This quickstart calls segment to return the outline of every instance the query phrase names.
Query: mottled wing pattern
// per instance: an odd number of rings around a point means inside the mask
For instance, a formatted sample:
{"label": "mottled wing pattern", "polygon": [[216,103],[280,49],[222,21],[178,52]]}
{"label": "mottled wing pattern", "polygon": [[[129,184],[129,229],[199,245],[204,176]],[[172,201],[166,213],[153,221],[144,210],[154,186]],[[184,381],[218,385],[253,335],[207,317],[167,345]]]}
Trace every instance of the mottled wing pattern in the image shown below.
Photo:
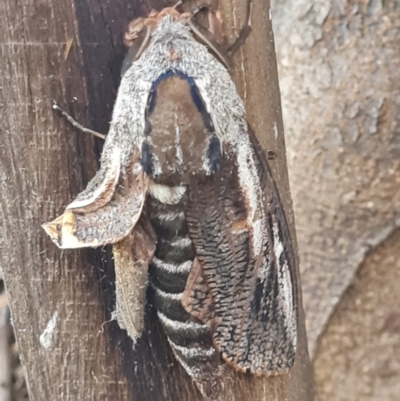
{"label": "mottled wing pattern", "polygon": [[293,365],[296,347],[296,297],[293,253],[287,225],[274,181],[258,144],[254,138],[252,145],[260,184],[263,189],[264,199],[258,200],[257,208],[263,209],[263,224],[266,232],[260,255],[253,255],[253,227],[249,223],[248,196],[240,184],[235,156],[232,151],[225,152],[219,171],[200,182],[194,182],[189,186],[186,213],[190,235],[195,247],[197,258],[200,263],[202,279],[196,276],[187,289],[184,299],[189,312],[195,310],[193,300],[204,299],[208,304],[212,298],[213,309],[213,317],[208,313],[204,315],[213,329],[213,344],[227,363],[232,365],[239,371],[270,375],[285,372]]}
{"label": "mottled wing pattern", "polygon": [[212,321],[214,317],[214,306],[207,280],[206,279],[201,265],[197,258],[195,259],[191,268],[191,269],[182,298],[181,302],[185,310],[194,318],[204,323],[208,323]]}

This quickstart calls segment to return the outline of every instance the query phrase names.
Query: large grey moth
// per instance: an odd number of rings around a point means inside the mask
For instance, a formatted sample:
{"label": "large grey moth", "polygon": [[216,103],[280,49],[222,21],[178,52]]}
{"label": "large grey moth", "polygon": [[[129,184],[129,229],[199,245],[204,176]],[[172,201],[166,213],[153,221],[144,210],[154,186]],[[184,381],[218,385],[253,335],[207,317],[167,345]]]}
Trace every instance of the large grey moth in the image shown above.
{"label": "large grey moth", "polygon": [[274,375],[287,372],[295,360],[297,329],[296,287],[293,250],[283,209],[265,157],[247,123],[243,103],[218,50],[197,29],[190,14],[169,8],[134,21],[128,38],[134,45],[120,85],[109,132],[106,138],[99,171],[87,186],[56,220],[43,226],[59,248],[97,247],[112,243],[115,260],[117,301],[115,317],[134,341],[142,334],[145,295],[148,279],[155,292],[154,301],[162,325],[177,358],[205,396],[216,400],[224,384],[223,378],[228,365],[238,371],[258,375]]}

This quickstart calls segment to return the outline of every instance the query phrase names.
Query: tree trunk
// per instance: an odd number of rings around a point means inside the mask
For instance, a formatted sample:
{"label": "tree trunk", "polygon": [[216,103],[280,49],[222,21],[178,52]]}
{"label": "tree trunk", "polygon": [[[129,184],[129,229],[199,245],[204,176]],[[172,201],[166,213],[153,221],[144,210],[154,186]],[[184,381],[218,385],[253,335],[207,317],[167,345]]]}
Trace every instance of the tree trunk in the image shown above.
{"label": "tree trunk", "polygon": [[340,0],[277,0],[273,10],[288,152],[288,161],[299,244],[305,309],[310,352],[315,356],[315,373],[318,400],[397,400],[400,393],[400,341],[399,320],[400,200],[400,83],[400,1],[358,0],[349,2]]}
{"label": "tree trunk", "polygon": [[[172,3],[160,1],[74,1],[26,0],[22,6],[13,0],[5,0],[0,7],[3,16],[0,30],[1,52],[1,104],[2,126],[0,183],[2,188],[0,245],[1,249],[0,264],[3,269],[13,316],[13,321],[32,400],[130,400],[135,401],[202,400],[192,381],[174,359],[151,306],[147,311],[145,332],[133,350],[131,341],[111,318],[111,313],[115,308],[114,272],[109,249],[61,251],[54,246],[41,228],[41,224],[62,213],[65,207],[86,185],[97,169],[101,141],[76,131],[51,108],[54,99],[81,122],[97,131],[106,132],[119,82],[123,56],[122,33],[131,19],[148,13],[151,8],[160,9]],[[279,155],[271,164],[286,209],[293,239],[295,235],[288,184],[276,67],[268,2],[255,1],[254,5],[251,35],[235,58],[235,80],[246,104],[249,120],[266,152],[270,150]],[[266,379],[240,375],[221,400],[312,400],[312,387],[300,295],[299,332],[296,362],[288,375]],[[244,6],[240,0],[223,0],[221,6],[227,32],[233,37],[244,22]]]}

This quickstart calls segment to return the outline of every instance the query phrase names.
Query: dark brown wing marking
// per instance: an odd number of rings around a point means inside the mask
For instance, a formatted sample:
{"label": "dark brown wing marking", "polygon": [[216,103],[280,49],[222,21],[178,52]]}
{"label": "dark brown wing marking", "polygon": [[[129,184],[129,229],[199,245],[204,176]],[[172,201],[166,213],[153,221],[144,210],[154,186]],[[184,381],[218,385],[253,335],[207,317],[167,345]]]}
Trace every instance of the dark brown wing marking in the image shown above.
{"label": "dark brown wing marking", "polygon": [[[186,213],[191,238],[195,246],[197,257],[201,265],[196,274],[202,274],[202,278],[196,277],[196,284],[204,279],[208,285],[215,310],[213,324],[213,339],[215,347],[221,352],[224,359],[238,370],[270,375],[287,371],[293,364],[296,345],[296,305],[292,249],[285,218],[279,199],[276,187],[262,154],[255,150],[258,145],[253,143],[253,152],[260,184],[264,191],[264,198],[257,203],[257,215],[262,217],[262,225],[266,228],[260,255],[255,257],[253,250],[253,228],[249,222],[249,200],[245,189],[241,187],[234,155],[226,152],[219,172],[207,178],[202,182],[194,182],[189,186]],[[203,282],[201,286],[193,286],[194,290],[205,288]],[[196,299],[195,295],[187,295],[187,299]]]}

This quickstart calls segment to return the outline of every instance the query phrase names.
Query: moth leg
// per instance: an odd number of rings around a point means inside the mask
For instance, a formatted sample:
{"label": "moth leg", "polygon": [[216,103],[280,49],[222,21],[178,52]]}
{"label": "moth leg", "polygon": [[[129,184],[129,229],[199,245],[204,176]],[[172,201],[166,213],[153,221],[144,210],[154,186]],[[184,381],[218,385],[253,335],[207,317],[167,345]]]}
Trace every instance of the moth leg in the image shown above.
{"label": "moth leg", "polygon": [[[209,10],[212,8],[212,4],[205,2],[203,2],[192,11],[192,10],[189,11],[192,16],[193,17],[200,12],[204,10]],[[180,0],[172,7],[175,9],[181,6],[185,3],[187,3],[187,0]]]}
{"label": "moth leg", "polygon": [[231,56],[233,56],[241,47],[245,42],[250,34],[252,30],[251,22],[253,3],[252,5],[252,0],[248,0],[247,5],[247,18],[246,25],[242,27],[240,31],[238,36],[232,44],[228,46],[227,51],[230,55]]}
{"label": "moth leg", "polygon": [[63,117],[67,119],[67,120],[70,124],[84,133],[87,133],[102,139],[105,140],[106,136],[106,135],[100,133],[85,127],[79,123],[71,116],[60,108],[56,102],[54,102],[52,108],[59,111]]}
{"label": "moth leg", "polygon": [[183,4],[185,0],[178,0],[180,1],[176,1],[178,2],[174,4],[173,7],[175,9],[179,7]]}
{"label": "moth leg", "polygon": [[[194,33],[211,49],[229,70],[232,66],[232,57],[240,48],[245,42],[252,30],[251,24],[252,6],[252,0],[248,0],[246,14],[246,24],[240,30],[238,37],[230,44],[224,44],[225,38],[222,27],[222,22],[218,12],[214,11],[212,4],[206,3],[199,5],[192,13],[192,17],[189,21],[189,25]],[[204,27],[195,21],[194,16],[204,10],[208,11],[207,15],[208,23],[208,28]]]}
{"label": "moth leg", "polygon": [[207,3],[203,3],[198,6],[192,11],[192,15],[193,17],[197,15],[199,12],[204,11],[210,11],[210,13],[212,8],[211,4]]}
{"label": "moth leg", "polygon": [[[191,12],[192,15],[192,19],[198,14],[204,11],[208,14],[206,14],[208,25],[207,31],[211,34],[214,41],[219,45],[224,47],[225,37],[222,27],[222,23],[219,12],[216,10],[214,5],[210,3],[203,3],[198,6]],[[224,51],[224,49],[219,49],[220,53]]]}

